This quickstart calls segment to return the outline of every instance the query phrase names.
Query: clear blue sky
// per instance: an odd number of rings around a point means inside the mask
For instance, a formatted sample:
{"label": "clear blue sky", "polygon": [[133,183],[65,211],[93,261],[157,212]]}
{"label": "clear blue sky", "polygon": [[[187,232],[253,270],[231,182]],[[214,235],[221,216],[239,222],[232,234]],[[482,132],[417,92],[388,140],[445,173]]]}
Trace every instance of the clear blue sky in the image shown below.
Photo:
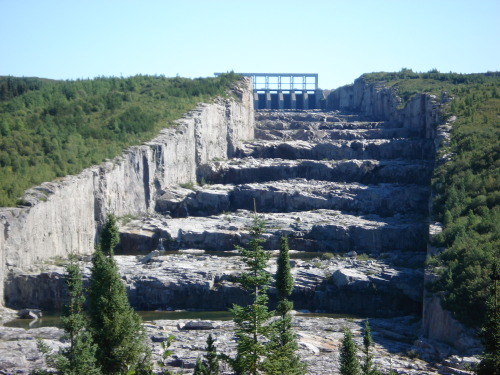
{"label": "clear blue sky", "polygon": [[138,74],[163,74],[167,76],[202,77],[225,71],[304,73],[319,73],[320,88],[329,89],[350,83],[363,73],[377,71],[398,71],[403,67],[424,72],[434,68],[444,72],[472,73],[500,70],[500,0],[265,0],[136,0],[0,0],[0,75],[31,76],[58,79],[92,78],[98,76],[128,76]]}

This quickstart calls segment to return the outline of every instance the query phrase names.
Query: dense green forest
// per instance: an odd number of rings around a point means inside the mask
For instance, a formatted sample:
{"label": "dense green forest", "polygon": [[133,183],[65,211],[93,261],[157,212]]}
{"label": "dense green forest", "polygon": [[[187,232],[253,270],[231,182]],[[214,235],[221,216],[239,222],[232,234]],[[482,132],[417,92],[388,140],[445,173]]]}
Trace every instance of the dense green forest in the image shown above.
{"label": "dense green forest", "polygon": [[237,75],[230,73],[215,78],[191,79],[141,75],[127,78],[103,77],[94,79],[70,81],[58,81],[34,78],[0,77],[0,207],[16,205],[24,190],[44,181],[50,181],[66,175],[79,173],[82,169],[119,155],[125,147],[138,144],[156,135],[159,129],[169,126],[185,112],[195,107],[197,103],[211,100],[214,96],[226,94],[228,88],[238,79]]}
{"label": "dense green forest", "polygon": [[383,81],[396,89],[398,93],[405,101],[418,92],[427,92],[439,95],[443,90],[454,99],[444,107],[443,117],[458,116],[453,125],[451,144],[440,152],[448,157],[449,161],[436,167],[434,174],[433,185],[435,196],[433,203],[434,219],[444,223],[443,231],[436,239],[436,246],[446,248],[441,254],[429,260],[429,264],[442,277],[430,287],[434,291],[444,291],[444,306],[454,312],[459,320],[473,326],[479,326],[483,322],[486,309],[485,303],[492,274],[492,265],[500,256],[500,73],[470,74],[440,73],[435,70],[425,73],[415,73],[407,69],[394,73],[374,73],[363,76],[368,81]]}

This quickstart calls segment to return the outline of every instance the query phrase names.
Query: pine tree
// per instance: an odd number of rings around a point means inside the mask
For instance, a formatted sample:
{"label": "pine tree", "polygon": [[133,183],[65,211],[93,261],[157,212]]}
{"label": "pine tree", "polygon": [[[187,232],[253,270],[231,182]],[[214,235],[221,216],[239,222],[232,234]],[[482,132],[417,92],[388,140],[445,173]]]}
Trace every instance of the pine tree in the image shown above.
{"label": "pine tree", "polygon": [[66,280],[69,297],[69,301],[64,307],[62,322],[63,327],[65,331],[65,336],[69,341],[69,347],[62,349],[58,354],[51,354],[49,348],[40,341],[38,347],[46,357],[49,366],[54,367],[62,374],[67,375],[78,375],[82,374],[91,375],[97,375],[102,374],[97,364],[96,355],[97,346],[95,345],[89,332],[86,328],[86,320],[83,309],[85,298],[83,294],[83,288],[82,275],[78,265],[72,258],[66,268],[67,275]]}
{"label": "pine tree", "polygon": [[280,242],[280,252],[277,261],[276,287],[278,298],[277,312],[280,316],[280,319],[273,323],[275,329],[267,346],[270,354],[263,365],[267,374],[277,375],[281,374],[298,375],[306,374],[306,365],[300,361],[300,357],[296,354],[298,346],[292,326],[292,319],[290,312],[293,308],[293,303],[287,299],[291,295],[293,288],[293,279],[291,273],[288,242],[287,238],[283,236]]}
{"label": "pine tree", "polygon": [[193,375],[205,375],[207,370],[205,366],[202,362],[200,358],[201,357],[198,357],[196,362],[194,371]]}
{"label": "pine tree", "polygon": [[69,299],[69,303],[65,306],[64,313],[62,320],[63,327],[69,340],[70,346],[62,352],[63,356],[67,359],[67,364],[61,373],[71,375],[83,374],[90,375],[96,375],[101,373],[96,361],[96,353],[97,347],[93,342],[91,334],[86,328],[87,323],[84,313],[84,306],[85,298],[83,292],[83,288],[82,275],[78,264],[72,260],[66,267],[67,277],[66,282],[68,287]]}
{"label": "pine tree", "polygon": [[238,281],[242,288],[250,293],[252,297],[252,303],[245,307],[234,305],[231,310],[234,316],[234,321],[236,325],[235,333],[237,342],[237,356],[231,362],[237,374],[245,374],[256,375],[260,371],[263,361],[267,355],[265,342],[270,337],[273,327],[268,323],[273,314],[267,307],[268,300],[267,291],[272,277],[264,270],[270,257],[270,253],[264,250],[261,244],[265,241],[261,238],[264,230],[264,221],[255,215],[254,221],[250,230],[251,238],[247,248],[237,247],[248,270],[239,277]]}
{"label": "pine tree", "polygon": [[280,244],[279,255],[277,261],[276,286],[277,291],[279,300],[283,300],[289,297],[293,290],[293,286],[294,282],[291,273],[291,268],[290,264],[289,251],[288,240],[286,236],[282,236],[280,240]]}
{"label": "pine tree", "polygon": [[220,369],[217,352],[216,348],[214,344],[214,339],[210,333],[207,339],[207,344],[205,357],[206,361],[205,365],[206,369],[203,375],[219,375]]}
{"label": "pine tree", "polygon": [[116,223],[116,218],[113,214],[109,214],[101,232],[100,242],[101,250],[105,255],[112,255],[114,250],[116,246],[119,242],[119,232]]}
{"label": "pine tree", "polygon": [[500,303],[499,298],[498,283],[500,280],[500,268],[498,264],[494,262],[492,276],[492,283],[490,286],[490,291],[487,302],[487,307],[486,320],[481,333],[484,350],[480,364],[478,365],[477,372],[478,375],[500,375]]}
{"label": "pine tree", "polygon": [[379,373],[373,363],[373,356],[370,351],[372,344],[372,339],[370,326],[368,321],[366,319],[363,334],[363,344],[364,360],[361,368],[363,375],[378,375]]}
{"label": "pine tree", "polygon": [[356,356],[356,346],[353,340],[351,331],[347,327],[344,330],[344,337],[342,343],[340,354],[340,375],[360,375],[360,367],[359,362]]}
{"label": "pine tree", "polygon": [[139,371],[142,366],[148,366],[149,356],[145,340],[145,335],[139,315],[133,311],[128,301],[125,287],[119,274],[117,265],[113,257],[113,249],[117,242],[117,232],[114,216],[109,216],[101,236],[101,249],[97,248],[92,261],[92,271],[88,296],[89,306],[90,329],[94,340],[98,345],[97,358],[102,369],[105,374],[121,374],[131,370]]}

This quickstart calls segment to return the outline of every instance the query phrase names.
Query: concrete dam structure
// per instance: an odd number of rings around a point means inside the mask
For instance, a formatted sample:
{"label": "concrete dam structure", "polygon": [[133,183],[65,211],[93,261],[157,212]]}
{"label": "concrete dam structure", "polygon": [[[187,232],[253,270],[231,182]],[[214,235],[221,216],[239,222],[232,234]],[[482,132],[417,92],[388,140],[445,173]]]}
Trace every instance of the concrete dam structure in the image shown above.
{"label": "concrete dam structure", "polygon": [[[318,88],[318,74],[312,73],[236,73],[252,79],[254,106],[256,110],[264,109],[287,110],[298,110],[321,109],[324,98],[322,90]],[[221,73],[215,73],[216,76]]]}

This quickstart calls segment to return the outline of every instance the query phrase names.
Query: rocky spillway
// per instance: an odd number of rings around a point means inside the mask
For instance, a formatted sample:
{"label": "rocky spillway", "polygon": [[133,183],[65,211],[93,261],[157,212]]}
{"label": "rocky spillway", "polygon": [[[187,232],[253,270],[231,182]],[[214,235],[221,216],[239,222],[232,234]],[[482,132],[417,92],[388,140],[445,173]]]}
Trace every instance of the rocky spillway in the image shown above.
{"label": "rocky spillway", "polygon": [[[265,249],[276,251],[281,235],[287,235],[292,251],[292,272],[296,283],[292,296],[296,310],[326,313],[339,313],[372,318],[374,335],[388,335],[394,343],[383,342],[377,362],[383,369],[396,368],[400,374],[434,373],[435,369],[422,362],[401,358],[393,352],[418,353],[427,360],[449,354],[448,348],[438,349],[425,341],[414,341],[418,332],[418,316],[422,311],[423,267],[427,246],[429,186],[435,149],[430,122],[423,131],[418,131],[416,117],[411,117],[410,126],[403,121],[382,122],[345,112],[298,111],[290,112],[259,111],[255,114],[256,138],[231,149],[230,158],[207,154],[190,173],[197,182],[159,184],[150,198],[148,212],[127,216],[120,227],[121,239],[116,258],[132,304],[135,308],[143,310],[225,310],[234,303],[245,304],[249,299],[233,281],[244,266],[234,249],[247,243],[255,209],[266,220]],[[59,266],[44,264],[29,270],[12,269],[6,278],[5,291],[10,307],[37,307],[48,309],[61,306],[64,299],[64,269]],[[301,318],[295,320],[302,357],[309,363],[309,374],[327,373],[337,366],[337,345],[329,345],[330,332],[340,338],[340,325],[352,324],[353,320],[335,321],[333,328],[326,328],[327,318]],[[183,321],[157,331],[158,322],[149,325],[153,347],[171,330],[179,338],[180,346],[176,346],[177,358],[171,362],[172,368],[191,368],[202,346],[200,337],[194,345],[184,344]],[[214,329],[223,328],[221,333],[215,333],[223,350],[231,352],[230,323],[211,322]],[[90,261],[82,258],[85,280],[90,276]],[[276,267],[274,258],[268,263],[268,271],[274,274]],[[323,330],[307,331],[316,324],[326,325]],[[0,349],[12,353],[8,340]],[[275,290],[271,287],[270,294],[273,303]],[[388,350],[394,361],[387,362]],[[407,328],[409,336],[400,335]]]}
{"label": "rocky spillway", "polygon": [[[287,235],[292,251],[292,272],[295,282],[292,297],[295,309],[326,313],[340,313],[371,318],[375,344],[375,361],[382,370],[396,369],[400,374],[436,374],[438,369],[413,357],[417,353],[427,360],[448,352],[438,352],[425,341],[417,341],[418,319],[422,306],[423,282],[423,263],[426,255],[427,215],[433,148],[428,139],[415,137],[405,128],[382,122],[367,121],[360,116],[338,112],[278,112],[262,111],[256,113],[257,139],[245,143],[235,150],[232,158],[216,158],[199,166],[196,171],[198,184],[175,185],[160,191],[154,203],[155,213],[139,216],[121,226],[121,240],[116,259],[132,305],[139,310],[225,310],[234,303],[247,304],[248,296],[232,281],[244,267],[234,247],[247,244],[254,206],[266,222],[264,247],[276,251],[281,235]],[[159,344],[172,332],[177,338],[173,347],[175,355],[169,362],[172,370],[190,373],[206,337],[206,328],[217,338],[218,349],[228,354],[234,351],[231,322],[158,322],[146,324],[155,356],[160,354]],[[302,359],[309,364],[309,374],[336,373],[338,364],[338,351],[342,326],[348,326],[358,333],[361,321],[354,319],[343,320],[324,318],[294,317]],[[63,267],[46,264],[42,269],[10,274],[6,290],[11,306],[26,307],[30,302],[42,308],[60,307],[63,299]],[[82,262],[85,280],[91,273],[88,259]],[[267,269],[271,274],[276,271],[275,258],[271,258]],[[21,354],[28,358],[32,350],[27,343]],[[0,349],[10,354],[13,350],[6,342]],[[46,341],[58,346],[60,342],[49,337]],[[271,302],[275,300],[275,290],[270,288]],[[191,329],[183,328],[189,324],[200,327]],[[5,329],[6,335],[20,333]]]}
{"label": "rocky spillway", "polygon": [[[190,308],[223,309],[242,299],[229,280],[242,268],[233,264],[231,272],[224,266],[204,277],[192,277],[218,256],[218,252],[228,252],[245,245],[249,238],[248,229],[252,222],[254,206],[266,222],[265,248],[276,251],[281,236],[287,235],[292,250],[298,253],[317,253],[317,259],[307,263],[311,269],[319,270],[313,279],[304,282],[303,263],[295,263],[297,284],[293,296],[296,308],[327,312],[358,314],[365,316],[395,316],[404,313],[420,313],[423,293],[422,268],[426,250],[429,186],[434,153],[433,141],[423,137],[417,137],[406,128],[392,123],[370,121],[360,116],[341,112],[301,111],[288,112],[260,111],[256,113],[256,139],[242,144],[232,159],[215,159],[199,166],[197,173],[198,184],[184,185],[164,191],[156,201],[156,214],[130,222],[121,229],[120,254],[146,254],[153,249],[172,251],[196,250],[204,251],[210,262],[195,260],[172,280],[165,282],[165,294],[177,290],[178,296],[167,300],[158,297],[162,278],[145,271],[142,277],[128,278],[132,295],[141,295],[141,301],[150,301],[150,308]],[[377,270],[362,267],[356,262],[358,257],[383,266]],[[336,266],[320,266],[327,258],[337,259]],[[133,298],[141,308],[145,303]],[[338,263],[341,258],[351,261]]]}
{"label": "rocky spillway", "polygon": [[[360,116],[341,112],[301,111],[288,112],[260,111],[256,113],[256,139],[244,142],[234,149],[231,159],[216,157],[199,164],[196,170],[197,183],[173,185],[157,190],[153,213],[140,216],[121,227],[121,243],[116,252],[126,257],[119,262],[132,305],[138,309],[192,309],[225,310],[233,303],[242,303],[246,298],[231,280],[243,267],[234,249],[247,243],[255,209],[265,220],[265,249],[277,250],[281,236],[286,235],[297,259],[294,263],[296,286],[292,297],[298,309],[383,317],[421,313],[423,282],[422,268],[426,250],[429,185],[434,151],[432,140],[416,137],[407,128],[390,123],[369,121]],[[15,308],[60,306],[62,302],[62,270],[37,270],[31,273],[11,272],[6,284],[6,294],[10,306]],[[187,250],[195,253],[188,262],[175,253]],[[306,254],[317,259],[305,261],[301,254]],[[155,248],[161,251],[142,259]],[[274,259],[269,266],[272,273]]]}

